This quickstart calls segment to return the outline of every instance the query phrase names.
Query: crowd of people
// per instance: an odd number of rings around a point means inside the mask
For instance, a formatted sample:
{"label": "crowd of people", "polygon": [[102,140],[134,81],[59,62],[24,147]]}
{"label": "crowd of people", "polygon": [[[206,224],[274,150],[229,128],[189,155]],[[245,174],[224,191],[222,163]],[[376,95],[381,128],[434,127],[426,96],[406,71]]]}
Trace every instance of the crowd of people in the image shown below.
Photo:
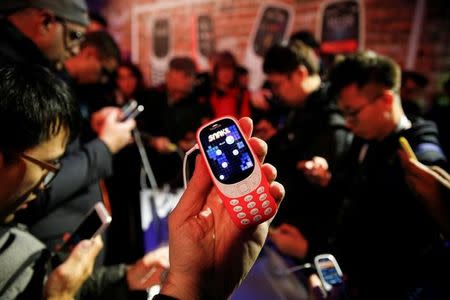
{"label": "crowd of people", "polygon": [[[450,182],[448,159],[448,117],[445,110],[420,106],[426,80],[405,72],[390,58],[368,51],[337,57],[332,66],[321,59],[317,43],[306,31],[294,34],[288,44],[274,45],[265,53],[263,67],[267,80],[261,90],[254,92],[247,89],[248,73],[229,50],[212,54],[210,72],[199,73],[193,57],[175,56],[170,61],[163,85],[148,87],[138,66],[121,59],[120,49],[107,30],[107,22],[99,15],[89,14],[84,0],[4,0],[0,5],[0,140],[0,299],[140,299],[151,286],[160,285],[161,291],[154,299],[224,299],[229,297],[246,276],[268,239],[280,255],[299,264],[312,263],[317,255],[329,252],[336,257],[344,273],[345,284],[326,294],[314,274],[305,281],[315,299],[450,299],[447,270],[450,266]],[[169,215],[169,243],[145,254],[142,249],[139,206],[142,161],[133,139],[133,133],[140,132],[159,187],[182,188],[182,158],[196,143],[195,130],[206,121],[229,114],[238,119],[271,185],[271,194],[280,205],[276,218],[244,231],[235,227],[215,192],[204,161],[197,156],[193,175],[177,206]],[[94,239],[82,241],[65,254],[57,250],[97,201],[103,201],[114,218],[109,230]],[[121,107],[134,100],[146,108],[138,117],[123,121]],[[416,157],[412,158],[401,148],[399,137],[409,140]],[[439,103],[450,98],[447,82]]]}

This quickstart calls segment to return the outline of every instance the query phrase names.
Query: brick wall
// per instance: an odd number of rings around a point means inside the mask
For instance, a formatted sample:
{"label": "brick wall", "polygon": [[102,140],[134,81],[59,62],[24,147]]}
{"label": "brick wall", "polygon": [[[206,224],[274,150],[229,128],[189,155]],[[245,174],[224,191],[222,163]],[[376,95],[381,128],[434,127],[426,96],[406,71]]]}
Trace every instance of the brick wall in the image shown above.
{"label": "brick wall", "polygon": [[[169,17],[172,27],[171,31],[174,53],[192,53],[192,27],[193,15],[206,13],[212,17],[214,23],[216,44],[220,48],[230,47],[239,59],[243,62],[250,33],[259,8],[266,1],[248,0],[196,0],[187,1],[155,0],[110,0],[102,10],[111,25],[111,30],[120,43],[122,49],[126,55],[130,55],[132,50],[131,41],[131,25],[132,7],[138,5],[166,5],[175,3],[174,7],[156,9],[145,14],[141,14],[139,18],[134,19],[141,29],[138,34],[140,44],[138,60],[149,79],[149,64],[148,51],[152,41],[148,31],[142,30],[143,26],[151,26],[149,20],[160,17]],[[416,2],[412,0],[362,0],[365,10],[365,48],[390,56],[404,66],[408,51],[408,46]],[[450,3],[446,0],[426,0],[426,12],[416,60],[416,70],[427,74],[432,81],[431,89],[435,90],[438,82],[450,73]],[[293,31],[301,29],[315,32],[319,7],[325,1],[317,0],[275,1],[271,2],[279,2],[292,6],[295,11],[295,17],[293,25]]]}

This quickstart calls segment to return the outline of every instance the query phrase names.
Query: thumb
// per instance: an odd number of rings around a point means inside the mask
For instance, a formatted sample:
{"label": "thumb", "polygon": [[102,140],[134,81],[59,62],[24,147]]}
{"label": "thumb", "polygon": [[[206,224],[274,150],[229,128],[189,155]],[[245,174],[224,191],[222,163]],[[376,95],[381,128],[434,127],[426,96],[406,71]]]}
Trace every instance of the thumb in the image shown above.
{"label": "thumb", "polygon": [[212,183],[206,164],[200,155],[196,157],[196,161],[194,173],[183,195],[178,204],[173,211],[173,215],[183,213],[185,218],[182,218],[181,222],[187,219],[200,213],[206,202],[207,197],[210,191],[211,191]]}

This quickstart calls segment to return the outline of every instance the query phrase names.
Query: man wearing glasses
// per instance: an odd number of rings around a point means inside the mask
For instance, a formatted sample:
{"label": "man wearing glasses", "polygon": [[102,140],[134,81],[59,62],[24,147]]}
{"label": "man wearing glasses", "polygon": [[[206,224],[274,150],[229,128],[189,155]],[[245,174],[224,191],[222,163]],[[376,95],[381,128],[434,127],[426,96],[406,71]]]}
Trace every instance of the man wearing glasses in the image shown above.
{"label": "man wearing glasses", "polygon": [[[51,188],[40,194],[39,200],[32,204],[23,219],[31,227],[31,231],[53,248],[56,242],[60,242],[64,232],[70,232],[75,228],[95,202],[101,200],[101,193],[97,181],[112,174],[112,155],[130,142],[131,138],[131,130],[135,125],[134,121],[119,122],[118,117],[121,111],[116,107],[107,114],[103,114],[98,121],[102,124],[100,136],[88,143],[82,145],[77,141],[72,142],[67,153],[61,160],[61,169]],[[89,22],[85,0],[5,0],[0,2],[0,28],[3,33],[0,37],[0,66],[9,63],[37,64],[48,68],[53,71],[63,73],[64,62],[80,52],[80,45],[83,41],[86,27]]]}
{"label": "man wearing glasses", "polygon": [[59,169],[57,161],[64,152],[71,135],[74,131],[73,123],[77,116],[77,109],[64,83],[43,68],[32,66],[0,68],[0,269],[0,299],[73,299],[79,288],[90,275],[96,257],[103,245],[100,239],[80,242],[69,256],[57,269],[47,275],[45,263],[49,254],[44,245],[12,222],[16,211],[26,208],[29,202],[34,200],[41,191],[49,186]]}
{"label": "man wearing glasses", "polygon": [[[437,165],[447,169],[448,164],[438,141],[438,134],[434,123],[419,118],[409,119],[404,115],[399,94],[400,84],[400,67],[389,58],[370,52],[365,52],[344,57],[331,71],[329,77],[332,89],[337,95],[339,106],[345,116],[347,125],[355,135],[346,163],[342,167],[342,172],[333,174],[332,182],[342,185],[348,199],[345,203],[336,241],[337,257],[348,276],[349,289],[357,299],[449,299],[450,293],[448,286],[448,270],[450,266],[450,254],[441,237],[444,230],[435,216],[445,214],[450,221],[449,203],[426,203],[409,187],[399,154],[400,148],[399,137],[403,136],[409,141],[418,160],[425,165]],[[445,207],[446,211],[433,211]]]}
{"label": "man wearing glasses", "polygon": [[89,22],[87,11],[87,7],[84,0],[63,0],[59,1],[45,0],[6,0],[0,2],[0,27],[3,33],[0,39],[0,63],[11,61],[15,61],[29,63],[34,63],[48,67],[54,67],[61,68],[64,61],[68,58],[78,53],[80,44],[83,38],[87,26]]}

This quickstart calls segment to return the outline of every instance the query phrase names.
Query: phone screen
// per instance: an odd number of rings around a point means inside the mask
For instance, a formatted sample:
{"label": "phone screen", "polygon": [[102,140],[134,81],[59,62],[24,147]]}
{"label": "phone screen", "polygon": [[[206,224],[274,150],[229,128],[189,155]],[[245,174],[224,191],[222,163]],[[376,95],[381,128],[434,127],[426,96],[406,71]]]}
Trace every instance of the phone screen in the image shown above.
{"label": "phone screen", "polygon": [[62,250],[68,250],[72,247],[79,243],[81,240],[88,239],[92,238],[99,229],[103,224],[102,220],[95,209],[92,209],[91,211],[83,221],[71,235],[69,239],[63,244]]}
{"label": "phone screen", "polygon": [[234,184],[248,177],[253,171],[255,167],[255,162],[252,154],[245,140],[234,121],[230,119],[221,119],[200,131],[200,141],[205,152],[209,164],[213,174],[218,181],[225,184]]}
{"label": "phone screen", "polygon": [[321,258],[323,259],[319,259],[318,264],[320,271],[322,274],[323,278],[327,283],[331,285],[335,285],[339,284],[343,282],[341,277],[336,268],[334,264],[330,259],[326,258]]}

